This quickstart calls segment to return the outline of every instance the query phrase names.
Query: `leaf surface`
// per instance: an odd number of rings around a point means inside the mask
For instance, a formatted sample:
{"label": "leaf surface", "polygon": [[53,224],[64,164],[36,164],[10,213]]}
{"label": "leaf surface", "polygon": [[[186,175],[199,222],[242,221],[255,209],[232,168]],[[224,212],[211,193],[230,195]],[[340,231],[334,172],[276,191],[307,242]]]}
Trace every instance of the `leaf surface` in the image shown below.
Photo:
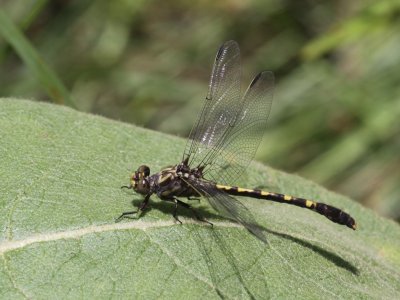
{"label": "leaf surface", "polygon": [[145,162],[155,173],[163,167],[179,162],[185,143],[182,139],[75,111],[66,107],[13,99],[0,99],[0,229],[0,299],[44,298],[219,299],[278,298],[307,299],[368,298],[391,299],[400,298],[400,228],[398,224],[383,218],[343,196],[338,195],[297,176],[285,174],[257,164],[250,165],[246,180],[240,183],[245,187],[272,187],[274,191],[318,200],[344,209],[357,220],[358,230],[354,231],[336,224],[313,212],[292,206],[245,198],[240,199],[252,212],[266,232],[269,245],[262,243],[240,226],[219,216],[205,201],[191,203],[198,212],[214,224],[213,228],[206,224],[195,222],[190,212],[180,210],[182,225],[174,223],[171,204],[163,202],[153,196],[151,200],[152,209],[145,212],[139,220],[125,220],[119,223],[113,221],[121,212],[131,210],[141,202],[141,196],[119,188],[129,183],[129,173]]}

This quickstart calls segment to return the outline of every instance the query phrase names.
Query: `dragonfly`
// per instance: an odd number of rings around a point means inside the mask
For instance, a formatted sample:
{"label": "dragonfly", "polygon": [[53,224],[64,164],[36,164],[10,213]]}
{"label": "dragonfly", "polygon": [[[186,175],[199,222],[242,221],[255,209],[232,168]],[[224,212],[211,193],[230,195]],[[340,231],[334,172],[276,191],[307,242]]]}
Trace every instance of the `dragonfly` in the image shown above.
{"label": "dragonfly", "polygon": [[211,206],[220,214],[239,223],[263,242],[267,243],[264,232],[256,222],[251,212],[235,196],[248,197],[288,204],[309,209],[324,216],[333,222],[346,226],[352,229],[356,229],[356,222],[349,214],[340,209],[330,205],[312,200],[256,189],[243,188],[229,185],[233,181],[241,177],[254,156],[264,133],[272,104],[274,85],[274,74],[269,71],[260,72],[251,82],[243,96],[241,94],[241,62],[239,45],[234,41],[226,41],[219,49],[216,54],[209,84],[209,89],[199,116],[190,133],[180,163],[163,169],[151,176],[149,166],[142,165],[130,176],[130,185],[121,187],[131,189],[145,197],[137,210],[124,212],[115,221],[119,221],[123,218],[140,213],[148,207],[150,198],[155,193],[161,200],[174,203],[173,217],[177,222],[182,223],[178,217],[178,207],[191,210],[196,219],[212,224],[201,217],[191,205],[181,199],[193,200],[201,197],[206,198]]}

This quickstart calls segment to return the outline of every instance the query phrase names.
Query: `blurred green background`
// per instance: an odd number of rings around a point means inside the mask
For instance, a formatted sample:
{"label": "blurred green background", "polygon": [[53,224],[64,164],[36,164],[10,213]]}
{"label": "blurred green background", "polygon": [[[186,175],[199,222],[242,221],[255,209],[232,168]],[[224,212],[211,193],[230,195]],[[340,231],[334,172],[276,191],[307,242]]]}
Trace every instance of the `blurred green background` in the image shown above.
{"label": "blurred green background", "polygon": [[213,60],[220,43],[230,39],[236,40],[241,47],[243,68],[243,90],[257,72],[266,69],[275,72],[277,84],[268,130],[256,158],[271,166],[309,178],[331,189],[349,196],[384,215],[400,222],[400,1],[321,1],[236,0],[220,1],[149,1],[139,0],[89,1],[85,0],[25,1],[0,0],[0,97],[11,96],[65,104],[78,109],[184,137],[188,134],[206,95]]}

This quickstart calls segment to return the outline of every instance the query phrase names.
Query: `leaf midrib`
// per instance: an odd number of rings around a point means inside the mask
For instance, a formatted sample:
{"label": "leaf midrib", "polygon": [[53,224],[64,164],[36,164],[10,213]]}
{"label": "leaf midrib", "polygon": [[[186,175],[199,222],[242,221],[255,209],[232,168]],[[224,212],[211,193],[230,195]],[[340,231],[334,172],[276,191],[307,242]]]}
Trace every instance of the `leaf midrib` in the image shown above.
{"label": "leaf midrib", "polygon": [[[135,229],[145,231],[149,229],[168,227],[177,225],[181,227],[181,224],[177,224],[173,221],[157,221],[153,222],[138,220],[132,220],[134,221],[123,223],[117,223],[97,225],[92,225],[78,229],[54,232],[32,235],[19,240],[11,240],[0,243],[0,255],[14,250],[23,248],[32,244],[46,242],[69,239],[77,239],[86,235],[94,233],[100,233],[114,231],[119,231]],[[231,222],[217,222],[213,221],[213,226],[229,228],[241,228],[241,225]],[[204,226],[194,220],[186,219],[184,224],[198,224]]]}

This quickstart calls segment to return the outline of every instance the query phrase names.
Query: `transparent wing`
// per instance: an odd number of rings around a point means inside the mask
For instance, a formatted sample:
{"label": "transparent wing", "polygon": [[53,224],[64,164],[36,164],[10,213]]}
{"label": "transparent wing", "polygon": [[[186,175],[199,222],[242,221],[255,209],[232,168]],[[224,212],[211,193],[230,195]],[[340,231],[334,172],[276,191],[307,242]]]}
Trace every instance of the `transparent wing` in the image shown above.
{"label": "transparent wing", "polygon": [[203,196],[205,197],[213,208],[222,215],[237,222],[241,224],[248,230],[263,242],[267,243],[266,237],[263,232],[257,224],[253,216],[249,210],[240,202],[223,191],[217,189],[213,183],[205,181],[190,181],[189,184]]}
{"label": "transparent wing", "polygon": [[206,161],[208,155],[218,147],[220,142],[226,134],[229,124],[233,124],[241,108],[240,97],[240,83],[241,75],[240,52],[238,44],[234,41],[227,41],[219,49],[215,59],[210,81],[208,93],[198,119],[194,125],[189,136],[185,150],[183,160],[187,159],[190,166],[195,167]]}
{"label": "transparent wing", "polygon": [[185,150],[183,160],[187,160],[190,168],[203,167],[205,177],[214,181],[226,184],[231,184],[242,175],[245,169],[253,158],[261,140],[262,135],[265,129],[272,103],[274,80],[273,73],[266,71],[259,73],[252,81],[243,98],[240,98],[240,79],[241,75],[240,62],[240,51],[236,42],[228,41],[221,46],[216,56],[210,82],[208,94],[198,120],[192,129]]}
{"label": "transparent wing", "polygon": [[271,109],[273,97],[274,79],[273,72],[265,71],[258,74],[253,80],[249,86],[241,102],[241,107],[235,119],[235,122],[231,123],[224,129],[224,133],[214,147],[208,151],[207,156],[203,159],[203,163],[206,167],[203,173],[205,177],[224,184],[231,184],[243,174],[245,169],[253,158],[262,139],[266,126],[268,117]]}

